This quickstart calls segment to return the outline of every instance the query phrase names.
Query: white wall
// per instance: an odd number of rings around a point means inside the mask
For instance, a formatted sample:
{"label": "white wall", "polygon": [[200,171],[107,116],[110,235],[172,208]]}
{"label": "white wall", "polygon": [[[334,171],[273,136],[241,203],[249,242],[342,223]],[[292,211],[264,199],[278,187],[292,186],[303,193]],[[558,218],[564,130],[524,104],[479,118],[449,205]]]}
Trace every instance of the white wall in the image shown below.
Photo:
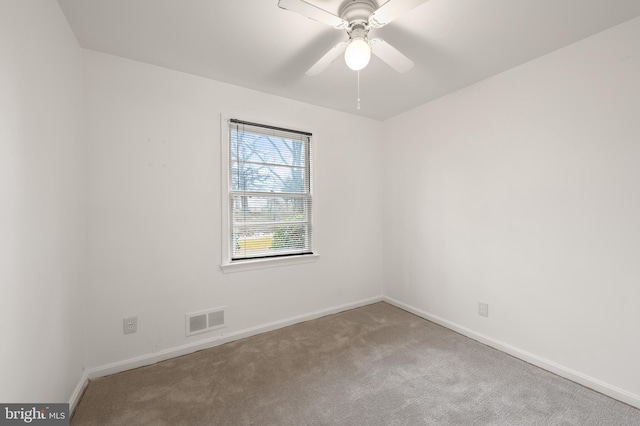
{"label": "white wall", "polygon": [[[385,295],[497,342],[501,342],[598,381],[640,403],[640,341],[638,337],[640,286],[640,25],[639,18],[430,103],[385,122],[387,170],[385,192]],[[489,319],[477,315],[477,301],[489,302]]]}
{"label": "white wall", "polygon": [[[85,50],[85,107],[84,124],[89,153],[89,236],[88,363],[91,368],[175,348],[197,341],[377,296],[382,294],[382,201],[380,180],[381,123],[166,69]],[[315,188],[317,207],[317,233],[320,258],[316,263],[228,274],[221,273],[220,113],[314,132],[316,148]],[[184,313],[226,305],[227,329],[185,338]],[[124,336],[122,330],[122,318],[136,315],[139,319],[138,333]],[[366,213],[359,217],[358,208]]]}
{"label": "white wall", "polygon": [[82,74],[81,51],[57,3],[52,1],[0,1],[0,310],[0,402],[67,402],[81,376],[84,358],[84,301],[83,250],[85,238],[81,142]]}
{"label": "white wall", "polygon": [[[640,181],[638,137],[640,133],[640,19],[635,20],[389,120],[384,124],[185,74],[93,52],[81,52],[56,2],[13,1],[0,3],[0,281],[1,288],[0,333],[5,343],[0,354],[0,402],[67,401],[82,374],[87,327],[87,364],[93,368],[173,348],[213,336],[184,337],[184,313],[226,305],[228,328],[212,335],[233,332],[379,296],[385,282],[385,295],[463,328],[557,364],[631,396],[640,395],[640,343],[637,338],[640,262],[640,196],[635,183]],[[316,192],[320,259],[317,263],[230,274],[221,273],[219,113],[311,130],[317,135]],[[122,317],[138,315],[139,333],[123,336]],[[88,186],[89,256],[85,259],[84,182]],[[476,315],[478,300],[490,303],[490,318]],[[85,287],[84,264],[90,269]]]}

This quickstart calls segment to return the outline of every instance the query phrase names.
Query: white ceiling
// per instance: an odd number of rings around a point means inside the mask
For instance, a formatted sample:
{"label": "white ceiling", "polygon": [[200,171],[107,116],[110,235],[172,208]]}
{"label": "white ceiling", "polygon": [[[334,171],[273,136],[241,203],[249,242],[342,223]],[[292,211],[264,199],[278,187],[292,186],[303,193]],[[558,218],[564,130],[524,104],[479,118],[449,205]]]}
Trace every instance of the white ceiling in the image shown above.
{"label": "white ceiling", "polygon": [[[371,31],[370,37],[380,37],[391,43],[416,63],[415,68],[405,74],[398,74],[375,57],[361,73],[361,110],[356,109],[356,72],[349,70],[341,57],[319,76],[307,77],[304,72],[338,41],[347,39],[345,33],[278,7],[276,0],[58,0],[82,47],[173,69],[321,106],[383,120],[431,100],[555,50],[640,15],[640,0],[430,0],[383,28]],[[306,0],[335,14],[343,0]]]}

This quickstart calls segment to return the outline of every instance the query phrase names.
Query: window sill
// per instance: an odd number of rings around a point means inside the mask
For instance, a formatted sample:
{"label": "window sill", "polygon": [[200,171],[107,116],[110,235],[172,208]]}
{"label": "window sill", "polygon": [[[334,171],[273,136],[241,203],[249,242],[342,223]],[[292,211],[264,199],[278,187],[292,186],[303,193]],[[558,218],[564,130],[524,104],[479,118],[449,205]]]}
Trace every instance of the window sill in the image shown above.
{"label": "window sill", "polygon": [[319,254],[308,254],[310,255],[305,255],[285,257],[238,261],[231,263],[225,263],[221,265],[221,268],[224,273],[231,273],[251,270],[255,270],[269,268],[308,263],[313,263],[317,261],[319,257]]}

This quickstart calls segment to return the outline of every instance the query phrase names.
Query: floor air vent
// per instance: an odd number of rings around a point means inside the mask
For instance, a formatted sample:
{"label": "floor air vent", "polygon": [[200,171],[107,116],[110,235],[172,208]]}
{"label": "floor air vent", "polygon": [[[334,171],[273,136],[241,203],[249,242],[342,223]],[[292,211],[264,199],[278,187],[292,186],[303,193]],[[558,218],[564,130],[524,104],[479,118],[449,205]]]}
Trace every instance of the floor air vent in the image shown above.
{"label": "floor air vent", "polygon": [[225,327],[224,308],[215,308],[217,309],[186,314],[186,336],[198,334],[207,332]]}

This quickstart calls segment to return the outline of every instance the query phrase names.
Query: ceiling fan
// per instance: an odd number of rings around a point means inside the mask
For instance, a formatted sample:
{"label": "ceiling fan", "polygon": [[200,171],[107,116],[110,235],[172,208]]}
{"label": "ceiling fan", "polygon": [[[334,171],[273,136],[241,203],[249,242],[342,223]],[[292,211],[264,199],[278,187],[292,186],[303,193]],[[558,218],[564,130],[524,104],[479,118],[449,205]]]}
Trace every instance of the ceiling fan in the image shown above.
{"label": "ceiling fan", "polygon": [[278,6],[283,9],[298,13],[311,19],[328,25],[341,30],[345,30],[350,39],[338,43],[332,48],[305,73],[310,76],[314,76],[320,73],[332,63],[344,52],[347,66],[356,71],[363,69],[369,63],[371,52],[401,74],[408,71],[415,65],[412,61],[390,44],[379,38],[368,39],[368,35],[370,28],[380,28],[386,25],[404,13],[427,1],[428,0],[390,0],[378,7],[375,0],[346,0],[340,8],[338,16],[303,0],[279,0]]}

